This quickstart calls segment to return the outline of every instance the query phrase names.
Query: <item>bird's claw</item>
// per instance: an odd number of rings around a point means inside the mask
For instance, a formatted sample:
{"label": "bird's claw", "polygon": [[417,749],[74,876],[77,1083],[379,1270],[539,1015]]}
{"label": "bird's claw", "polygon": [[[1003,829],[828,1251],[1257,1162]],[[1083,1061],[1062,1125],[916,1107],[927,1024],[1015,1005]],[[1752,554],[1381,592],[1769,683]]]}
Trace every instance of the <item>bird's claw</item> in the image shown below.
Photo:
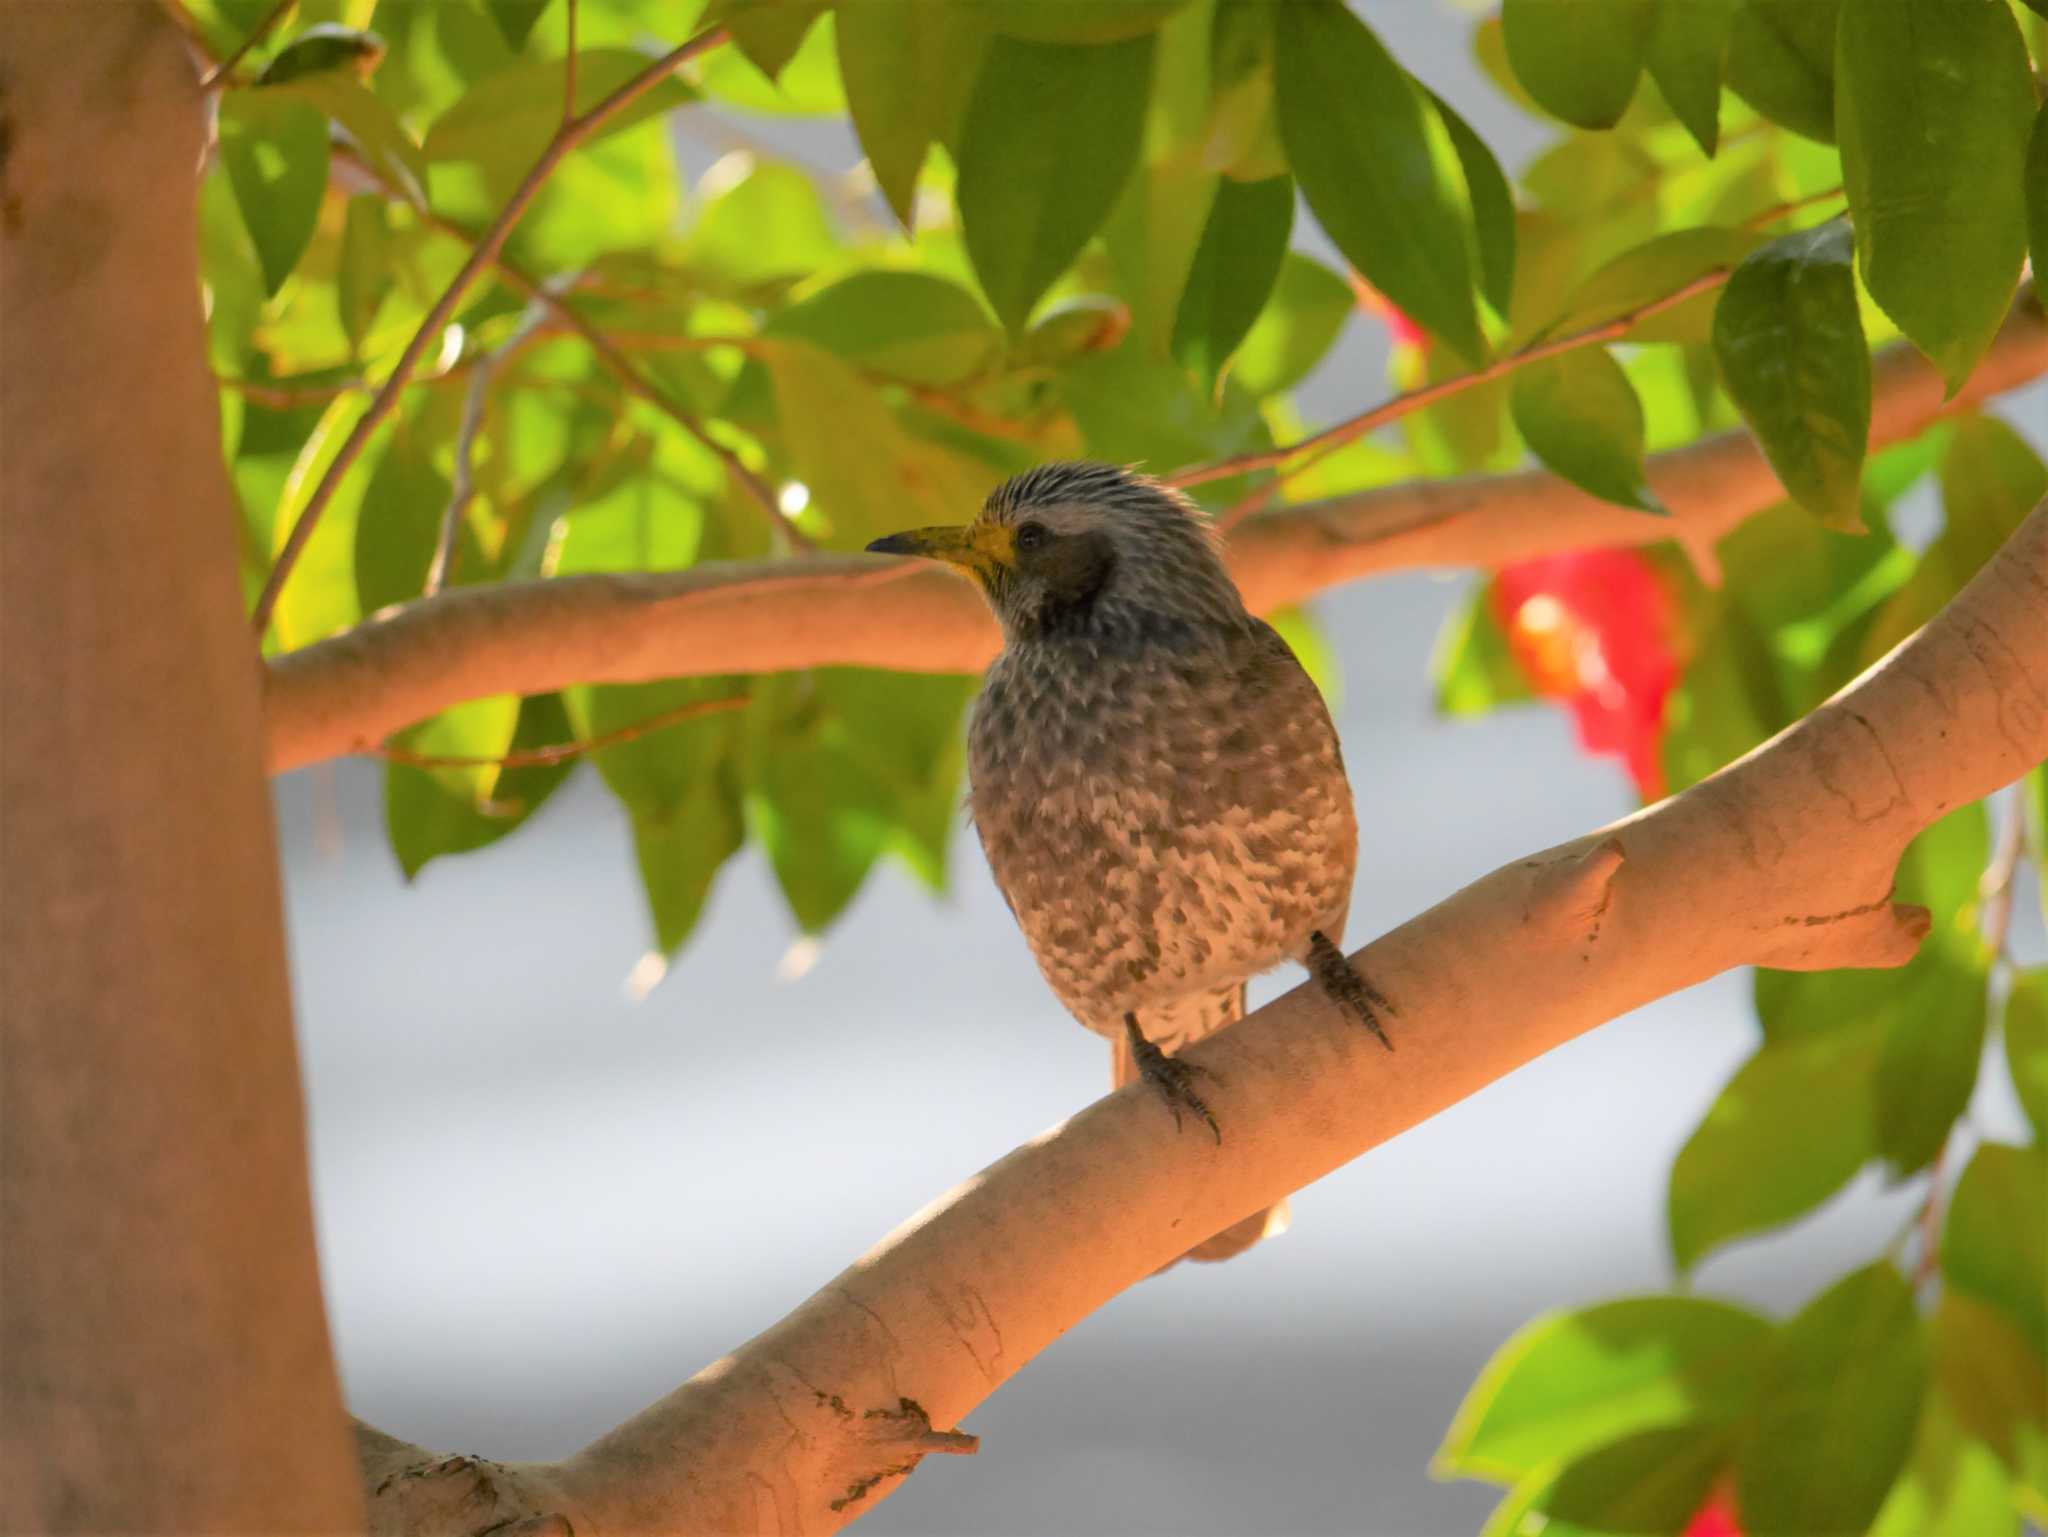
{"label": "bird's claw", "polygon": [[1357,1016],[1390,1052],[1394,1049],[1380,1021],[1379,1014],[1398,1018],[1398,1011],[1378,989],[1354,967],[1332,941],[1319,930],[1311,934],[1309,950],[1309,967],[1320,987],[1333,1002]]}
{"label": "bird's claw", "polygon": [[1183,1129],[1182,1110],[1187,1109],[1205,1123],[1219,1146],[1221,1141],[1220,1128],[1215,1117],[1193,1087],[1194,1079],[1215,1077],[1212,1071],[1200,1065],[1168,1054],[1145,1038],[1132,1019],[1126,1019],[1126,1030],[1134,1062],[1142,1078],[1162,1095],[1174,1119],[1177,1131]]}

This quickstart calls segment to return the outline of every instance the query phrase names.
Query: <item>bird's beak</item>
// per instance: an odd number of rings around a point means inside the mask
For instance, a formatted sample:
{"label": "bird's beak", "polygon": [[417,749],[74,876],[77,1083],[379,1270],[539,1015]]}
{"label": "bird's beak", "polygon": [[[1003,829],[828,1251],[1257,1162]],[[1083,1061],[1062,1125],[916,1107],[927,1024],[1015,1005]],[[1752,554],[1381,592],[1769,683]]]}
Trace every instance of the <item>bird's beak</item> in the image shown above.
{"label": "bird's beak", "polygon": [[897,533],[871,542],[866,548],[870,553],[913,555],[942,561],[971,571],[985,579],[1006,568],[1015,560],[1014,531],[1002,525],[978,522],[970,525],[933,527]]}

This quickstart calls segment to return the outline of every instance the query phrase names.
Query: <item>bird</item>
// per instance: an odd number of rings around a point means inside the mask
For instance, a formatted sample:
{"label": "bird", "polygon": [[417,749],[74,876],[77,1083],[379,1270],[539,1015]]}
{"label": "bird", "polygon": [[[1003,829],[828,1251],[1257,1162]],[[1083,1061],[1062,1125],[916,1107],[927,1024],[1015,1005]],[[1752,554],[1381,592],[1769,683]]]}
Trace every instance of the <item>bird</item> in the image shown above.
{"label": "bird", "polygon": [[[1199,1091],[1205,1071],[1176,1053],[1244,1015],[1247,978],[1292,961],[1305,967],[1327,996],[1393,1049],[1381,1017],[1397,1013],[1340,951],[1357,855],[1356,814],[1336,732],[1320,692],[1279,633],[1248,610],[1226,567],[1213,525],[1183,493],[1136,469],[1085,460],[1045,463],[1002,482],[968,525],[914,529],[872,541],[869,552],[932,558],[973,577],[994,613],[1004,642],[976,698],[968,733],[968,808],[993,875],[1051,991],[1080,1023],[1112,1041],[1112,1083],[1141,1079],[1155,1088],[1181,1126],[1184,1114],[1222,1143],[1222,1128]],[[1224,1260],[1286,1225],[1285,1202],[1199,1243],[1186,1258]]]}

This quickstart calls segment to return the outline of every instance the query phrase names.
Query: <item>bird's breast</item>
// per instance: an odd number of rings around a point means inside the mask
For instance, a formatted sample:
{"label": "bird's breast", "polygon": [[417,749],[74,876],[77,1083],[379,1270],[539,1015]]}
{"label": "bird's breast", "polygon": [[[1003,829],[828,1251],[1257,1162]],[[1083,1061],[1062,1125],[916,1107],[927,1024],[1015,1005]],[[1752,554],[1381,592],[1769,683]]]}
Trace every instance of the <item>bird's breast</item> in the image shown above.
{"label": "bird's breast", "polygon": [[1355,846],[1349,791],[1319,701],[1314,702],[1326,744],[1284,722],[1263,729],[1226,654],[1067,658],[1007,651],[989,674],[970,729],[971,801],[975,823],[995,876],[1052,987],[1085,1023],[1112,1029],[1124,1010],[1241,979],[1298,953],[1310,929],[1335,923],[1347,899]]}

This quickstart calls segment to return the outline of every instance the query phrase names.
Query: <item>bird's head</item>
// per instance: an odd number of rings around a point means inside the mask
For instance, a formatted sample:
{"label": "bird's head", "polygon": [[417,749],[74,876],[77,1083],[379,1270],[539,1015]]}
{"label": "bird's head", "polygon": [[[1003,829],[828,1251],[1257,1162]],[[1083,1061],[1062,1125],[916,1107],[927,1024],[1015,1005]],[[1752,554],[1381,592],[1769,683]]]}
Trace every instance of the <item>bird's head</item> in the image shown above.
{"label": "bird's head", "polygon": [[958,567],[978,580],[1009,642],[1109,626],[1147,614],[1182,621],[1227,623],[1243,618],[1243,606],[1202,514],[1180,493],[1141,473],[1097,462],[1047,463],[998,485],[972,524],[919,529],[879,539],[866,546],[871,552],[923,556]]}

